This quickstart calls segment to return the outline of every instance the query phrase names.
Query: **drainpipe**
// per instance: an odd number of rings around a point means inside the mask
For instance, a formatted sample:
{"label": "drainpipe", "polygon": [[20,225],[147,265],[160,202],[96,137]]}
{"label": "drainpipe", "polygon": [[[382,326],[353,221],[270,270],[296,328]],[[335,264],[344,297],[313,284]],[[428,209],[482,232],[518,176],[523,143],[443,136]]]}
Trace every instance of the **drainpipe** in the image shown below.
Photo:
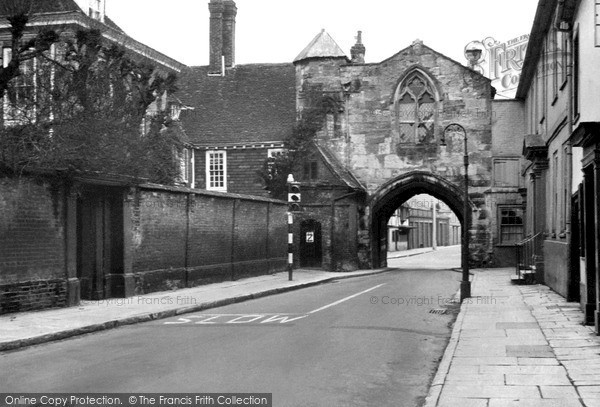
{"label": "drainpipe", "polygon": [[335,271],[335,267],[336,265],[333,247],[334,236],[335,216],[335,203],[338,201],[354,195],[360,191],[353,191],[353,192],[345,194],[341,196],[332,199],[331,204],[331,212],[330,235],[330,241],[331,263],[331,271]]}

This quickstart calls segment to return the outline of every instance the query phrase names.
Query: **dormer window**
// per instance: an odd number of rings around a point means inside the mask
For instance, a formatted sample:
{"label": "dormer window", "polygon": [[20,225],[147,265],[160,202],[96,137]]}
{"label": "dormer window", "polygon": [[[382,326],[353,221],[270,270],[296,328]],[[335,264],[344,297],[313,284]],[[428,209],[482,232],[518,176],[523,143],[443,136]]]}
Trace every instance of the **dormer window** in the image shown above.
{"label": "dormer window", "polygon": [[104,22],[105,10],[105,0],[89,0],[89,16],[94,19],[99,21]]}

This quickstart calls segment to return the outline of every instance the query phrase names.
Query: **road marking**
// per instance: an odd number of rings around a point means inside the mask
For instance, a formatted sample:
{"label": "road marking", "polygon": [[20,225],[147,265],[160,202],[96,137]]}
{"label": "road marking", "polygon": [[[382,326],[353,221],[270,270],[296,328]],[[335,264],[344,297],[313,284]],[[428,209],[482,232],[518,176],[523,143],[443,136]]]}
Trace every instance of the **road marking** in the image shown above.
{"label": "road marking", "polygon": [[273,313],[266,314],[211,314],[189,315],[185,317],[180,317],[176,320],[163,322],[164,325],[180,325],[185,324],[204,325],[243,324],[285,324],[307,317],[307,314]]}
{"label": "road marking", "polygon": [[275,315],[266,319],[262,321],[261,320],[261,324],[265,323],[269,323],[273,322],[274,323],[278,321],[283,324],[283,323],[290,322],[307,317],[308,315],[304,314],[306,315],[302,315],[292,318],[287,318],[292,316],[290,315]]}
{"label": "road marking", "polygon": [[339,304],[358,296],[376,289],[387,283],[383,283],[360,292],[349,296],[304,314],[292,313],[276,313],[254,314],[208,314],[190,315],[185,317],[181,317],[174,321],[167,321],[162,324],[167,325],[179,325],[186,324],[203,325],[246,324],[284,324],[305,318],[309,315]]}
{"label": "road marking", "polygon": [[368,289],[352,295],[344,298],[332,303],[311,311],[307,314],[312,314],[328,308],[334,306],[351,299],[365,293],[369,292],[386,284],[387,283],[383,283]]}

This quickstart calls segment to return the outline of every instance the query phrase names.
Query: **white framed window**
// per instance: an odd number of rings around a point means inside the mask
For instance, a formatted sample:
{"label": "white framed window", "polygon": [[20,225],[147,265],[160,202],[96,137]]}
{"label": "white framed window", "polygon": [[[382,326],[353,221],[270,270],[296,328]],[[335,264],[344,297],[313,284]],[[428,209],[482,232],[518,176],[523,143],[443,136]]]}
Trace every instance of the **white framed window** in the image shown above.
{"label": "white framed window", "polygon": [[208,150],[206,153],[206,189],[227,192],[227,162],[226,151],[222,150]]}
{"label": "white framed window", "polygon": [[94,19],[99,21],[104,22],[105,8],[105,0],[89,0],[89,16]]}
{"label": "white framed window", "polygon": [[173,120],[178,120],[180,119],[181,107],[179,104],[175,103],[171,103],[170,106],[170,118]]}
{"label": "white framed window", "polygon": [[499,244],[515,244],[523,239],[523,230],[524,226],[523,221],[524,214],[522,208],[518,207],[503,206],[498,208],[499,221]]}
{"label": "white framed window", "polygon": [[[9,87],[5,93],[3,101],[4,122],[8,125],[22,123],[27,120],[34,121],[36,114],[36,103],[37,97],[36,91],[37,69],[37,58],[32,58],[20,62],[19,67],[20,74],[11,80]],[[12,58],[12,48],[4,48],[2,54],[2,61],[3,67],[7,67]]]}
{"label": "white framed window", "polygon": [[268,157],[267,164],[268,168],[269,178],[273,179],[276,175],[275,169],[274,167],[274,163],[277,158],[285,157],[288,151],[284,148],[273,148],[267,150],[267,159]]}
{"label": "white framed window", "polygon": [[273,148],[268,150],[267,152],[268,158],[274,158],[282,156],[285,156],[287,153],[287,149],[283,148]]}
{"label": "white framed window", "polygon": [[190,163],[190,153],[189,149],[185,148],[183,148],[179,156],[180,166],[180,177],[182,182],[187,183],[188,183],[189,179]]}

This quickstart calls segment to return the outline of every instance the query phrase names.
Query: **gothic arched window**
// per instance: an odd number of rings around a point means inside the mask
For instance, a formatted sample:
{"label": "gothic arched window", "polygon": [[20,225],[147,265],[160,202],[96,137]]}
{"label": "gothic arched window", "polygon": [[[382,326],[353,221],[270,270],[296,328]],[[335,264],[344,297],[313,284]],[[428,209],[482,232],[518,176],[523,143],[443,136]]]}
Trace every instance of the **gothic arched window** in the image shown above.
{"label": "gothic arched window", "polygon": [[396,95],[396,113],[398,122],[399,140],[402,143],[426,143],[434,140],[434,130],[436,106],[436,101],[435,94],[428,80],[417,72],[409,76],[401,85]]}

